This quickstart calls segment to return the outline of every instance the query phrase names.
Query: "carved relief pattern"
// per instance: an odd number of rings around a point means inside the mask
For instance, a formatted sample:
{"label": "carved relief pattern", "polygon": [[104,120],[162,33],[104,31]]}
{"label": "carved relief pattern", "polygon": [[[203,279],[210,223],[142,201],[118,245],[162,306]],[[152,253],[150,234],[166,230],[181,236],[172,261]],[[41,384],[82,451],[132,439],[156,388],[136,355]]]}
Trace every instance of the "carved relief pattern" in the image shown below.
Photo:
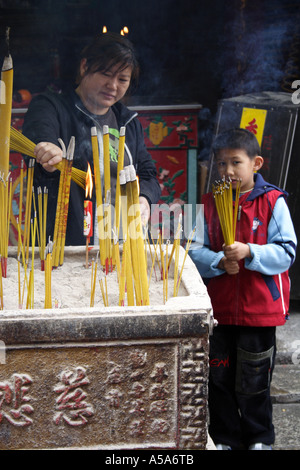
{"label": "carved relief pattern", "polygon": [[89,384],[89,380],[86,375],[86,370],[82,367],[77,367],[75,371],[65,370],[59,375],[60,383],[53,389],[59,395],[56,400],[55,407],[56,411],[54,418],[55,424],[59,424],[63,419],[68,424],[72,426],[79,426],[87,424],[89,417],[93,416],[94,412],[93,407],[85,401],[87,394],[80,388]]}
{"label": "carved relief pattern", "polygon": [[207,431],[205,423],[207,423],[207,399],[208,373],[208,339],[204,337],[200,338],[194,339],[181,343],[180,364],[180,376],[181,381],[180,392],[180,425],[181,431],[179,448],[183,449],[195,449],[204,450],[207,442]]}
{"label": "carved relief pattern", "polygon": [[29,415],[33,412],[33,408],[30,403],[31,398],[28,395],[29,388],[32,383],[32,380],[30,376],[26,374],[13,374],[10,379],[2,382],[0,382],[0,424],[3,420],[7,420],[11,424],[18,427],[25,427],[30,426],[33,422]]}
{"label": "carved relief pattern", "polygon": [[[112,354],[103,350],[104,354],[91,366],[74,365],[62,368],[57,362],[56,372],[49,377],[30,374],[15,373],[1,378],[0,385],[0,425],[5,422],[16,428],[31,427],[37,434],[36,423],[51,429],[51,423],[57,434],[62,427],[92,429],[102,428],[101,439],[106,439],[108,443],[119,442],[161,443],[165,442],[182,449],[205,449],[207,434],[206,426],[207,418],[207,361],[208,339],[202,337],[168,344],[158,349],[145,345],[119,349]],[[44,419],[43,412],[44,405],[47,412]],[[100,427],[109,422],[109,427]],[[43,386],[43,395],[39,392]]]}

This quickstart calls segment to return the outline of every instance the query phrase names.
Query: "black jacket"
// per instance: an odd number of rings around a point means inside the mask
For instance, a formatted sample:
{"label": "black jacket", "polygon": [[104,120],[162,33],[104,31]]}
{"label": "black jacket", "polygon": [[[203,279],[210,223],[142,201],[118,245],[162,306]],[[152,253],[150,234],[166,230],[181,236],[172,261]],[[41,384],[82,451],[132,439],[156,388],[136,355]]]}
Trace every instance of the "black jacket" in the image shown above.
{"label": "black jacket", "polygon": [[[33,99],[25,116],[23,127],[23,133],[35,143],[45,141],[59,145],[58,138],[62,139],[67,148],[72,135],[75,137],[75,149],[73,166],[86,171],[88,161],[93,169],[93,161],[91,141],[91,128],[95,125],[102,136],[102,129],[84,107],[75,90],[71,90],[63,94],[50,92],[42,93]],[[160,197],[161,192],[157,177],[156,167],[144,144],[143,130],[136,113],[131,111],[121,103],[116,103],[113,108],[119,127],[126,126],[126,146],[124,164],[132,163],[135,167],[139,178],[140,190],[140,195],[145,196],[150,204],[156,204]],[[83,233],[83,202],[85,198],[84,190],[72,181],[71,186],[66,241],[66,245],[85,245],[85,240]],[[48,199],[47,236],[53,236],[57,196],[60,172],[56,171],[52,173],[47,172],[37,163],[35,167],[34,186],[47,187],[49,192]],[[111,204],[114,204],[114,195],[115,189],[112,184]],[[95,194],[93,201],[95,205]]]}

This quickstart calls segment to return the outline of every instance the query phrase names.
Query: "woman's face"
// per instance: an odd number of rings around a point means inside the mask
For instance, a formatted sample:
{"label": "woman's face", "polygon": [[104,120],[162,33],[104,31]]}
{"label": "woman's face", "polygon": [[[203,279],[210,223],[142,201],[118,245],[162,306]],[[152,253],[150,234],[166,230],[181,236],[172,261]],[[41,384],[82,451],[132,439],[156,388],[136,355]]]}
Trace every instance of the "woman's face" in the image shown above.
{"label": "woman's face", "polygon": [[97,72],[85,74],[86,68],[86,61],[84,58],[81,63],[80,70],[82,79],[76,91],[87,109],[94,114],[101,115],[105,114],[113,104],[122,99],[126,93],[130,85],[132,70],[129,66],[122,70],[120,70],[120,63],[105,72]]}

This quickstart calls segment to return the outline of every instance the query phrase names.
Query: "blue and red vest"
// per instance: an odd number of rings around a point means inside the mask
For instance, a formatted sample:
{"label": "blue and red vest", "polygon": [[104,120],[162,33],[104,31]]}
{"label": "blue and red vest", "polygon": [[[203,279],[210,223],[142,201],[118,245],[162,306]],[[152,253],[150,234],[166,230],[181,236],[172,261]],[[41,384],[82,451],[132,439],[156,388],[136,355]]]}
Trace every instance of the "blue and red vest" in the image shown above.
{"label": "blue and red vest", "polygon": [[[288,313],[290,286],[288,271],[274,276],[268,276],[256,271],[252,271],[244,267],[244,260],[240,260],[239,264],[240,272],[236,275],[229,275],[225,273],[210,279],[207,285],[208,292],[211,298],[214,314],[219,324],[250,326],[278,326],[284,324]],[[239,213],[235,240],[244,243],[252,243],[262,245],[267,244],[268,228],[269,223],[276,200],[284,194],[278,190],[272,190],[251,200],[248,199],[249,193],[240,196],[239,202]],[[207,223],[210,248],[216,252],[222,251],[222,246],[224,242],[214,201],[213,195],[210,193],[203,196],[204,212]]]}

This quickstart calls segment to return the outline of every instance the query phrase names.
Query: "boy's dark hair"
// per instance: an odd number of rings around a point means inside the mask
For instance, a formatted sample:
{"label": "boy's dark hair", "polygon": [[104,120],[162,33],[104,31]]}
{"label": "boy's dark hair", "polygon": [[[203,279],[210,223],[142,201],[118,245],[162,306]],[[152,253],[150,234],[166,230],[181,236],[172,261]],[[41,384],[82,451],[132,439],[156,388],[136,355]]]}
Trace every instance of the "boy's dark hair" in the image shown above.
{"label": "boy's dark hair", "polygon": [[246,129],[240,128],[233,128],[218,135],[213,143],[212,148],[214,156],[217,156],[218,152],[222,150],[227,148],[234,149],[241,149],[245,151],[249,157],[249,158],[253,158],[258,155],[261,155],[260,147],[256,138],[254,134]]}
{"label": "boy's dark hair", "polygon": [[[116,33],[109,32],[103,34],[97,35],[92,42],[83,49],[80,55],[80,63],[83,58],[85,58],[87,67],[86,74],[98,72],[104,72],[108,71],[113,67],[118,64],[120,65],[119,72],[129,66],[132,68],[131,85],[137,83],[139,75],[139,66],[134,48],[131,42],[126,37]],[[76,81],[78,85],[81,80],[80,72],[78,67]]]}

